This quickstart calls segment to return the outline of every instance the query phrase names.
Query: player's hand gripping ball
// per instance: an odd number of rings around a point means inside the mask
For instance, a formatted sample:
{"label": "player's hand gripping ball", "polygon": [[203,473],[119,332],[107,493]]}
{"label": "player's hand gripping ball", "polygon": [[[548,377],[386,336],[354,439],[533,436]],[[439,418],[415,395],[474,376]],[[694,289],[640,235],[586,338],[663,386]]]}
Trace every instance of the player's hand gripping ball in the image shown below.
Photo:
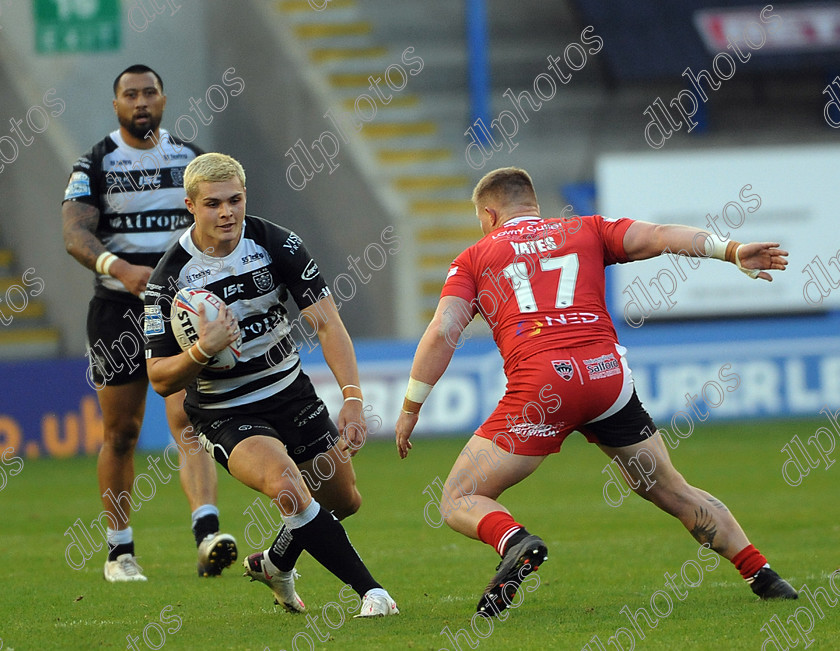
{"label": "player's hand gripping ball", "polygon": [[[199,288],[187,287],[178,291],[172,303],[171,316],[171,325],[173,333],[181,349],[186,352],[199,338],[199,315],[198,308],[201,303],[205,305],[205,317],[209,322],[216,319],[221,307],[225,305],[220,298],[208,290]],[[217,370],[226,370],[234,367],[240,356],[242,338],[241,333],[236,341],[212,357],[206,368]]]}

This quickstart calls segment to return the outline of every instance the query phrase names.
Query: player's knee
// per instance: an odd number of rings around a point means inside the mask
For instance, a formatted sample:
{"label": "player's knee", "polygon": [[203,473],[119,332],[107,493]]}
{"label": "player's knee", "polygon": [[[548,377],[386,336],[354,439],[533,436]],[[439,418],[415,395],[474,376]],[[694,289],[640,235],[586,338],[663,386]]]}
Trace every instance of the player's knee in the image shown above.
{"label": "player's knee", "polygon": [[275,502],[283,516],[288,516],[297,514],[304,508],[304,504],[308,502],[309,494],[304,495],[297,485],[284,477],[274,478],[267,481],[265,486],[263,492]]}
{"label": "player's knee", "polygon": [[104,427],[103,444],[109,447],[115,455],[121,456],[133,454],[140,433],[141,423],[135,419],[131,418],[124,418],[115,421]]}
{"label": "player's knee", "polygon": [[[176,433],[181,433],[187,430],[192,430],[192,424],[183,412],[182,410],[181,413],[170,414],[168,419],[170,427],[174,435]],[[182,436],[173,436],[177,442],[180,437]]]}
{"label": "player's knee", "polygon": [[441,497],[440,508],[441,513],[445,519],[452,512],[460,507],[465,499],[467,503],[467,507],[471,506],[470,496],[474,494],[475,490],[470,491],[459,484],[450,482],[447,486],[447,491],[443,493]]}

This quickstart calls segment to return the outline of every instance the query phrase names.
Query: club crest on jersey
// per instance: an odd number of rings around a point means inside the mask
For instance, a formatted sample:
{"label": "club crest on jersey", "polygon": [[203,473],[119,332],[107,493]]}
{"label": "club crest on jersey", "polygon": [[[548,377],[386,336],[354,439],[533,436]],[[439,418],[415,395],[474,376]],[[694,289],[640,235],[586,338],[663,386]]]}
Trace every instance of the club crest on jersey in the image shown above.
{"label": "club crest on jersey", "polygon": [[567,381],[571,380],[574,374],[574,368],[570,360],[566,359],[567,360],[552,360],[552,365],[559,376],[563,379]]}
{"label": "club crest on jersey", "polygon": [[274,279],[268,267],[264,267],[251,273],[256,287],[262,293],[266,293],[270,291],[274,288]]}
{"label": "club crest on jersey", "polygon": [[184,173],[184,167],[173,167],[169,169],[172,182],[175,187],[183,187]]}

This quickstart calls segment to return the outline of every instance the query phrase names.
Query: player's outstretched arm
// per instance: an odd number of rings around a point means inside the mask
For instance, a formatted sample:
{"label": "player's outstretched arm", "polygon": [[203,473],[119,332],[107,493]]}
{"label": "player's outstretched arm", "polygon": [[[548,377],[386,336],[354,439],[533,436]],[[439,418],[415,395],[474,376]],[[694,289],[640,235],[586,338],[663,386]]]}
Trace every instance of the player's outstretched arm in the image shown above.
{"label": "player's outstretched arm", "polygon": [[[81,264],[90,270],[97,271],[97,262],[108,250],[95,234],[99,219],[99,210],[90,204],[74,201],[65,201],[62,206],[63,237],[66,251]],[[151,267],[131,264],[114,255],[109,262],[106,255],[107,273],[121,282],[133,294],[138,296],[145,290],[147,282],[153,270]]]}
{"label": "player's outstretched arm", "polygon": [[232,311],[227,306],[222,305],[215,320],[210,321],[205,318],[205,306],[201,303],[198,308],[199,316],[199,337],[196,343],[187,351],[168,357],[154,357],[146,360],[148,376],[154,390],[159,394],[165,397],[184,389],[196,378],[212,357],[237,340],[239,333],[237,321]]}
{"label": "player's outstretched arm", "polygon": [[433,386],[442,376],[450,361],[463,331],[475,314],[474,308],[463,298],[452,296],[444,296],[440,300],[433,318],[420,341],[413,362],[405,401],[395,427],[396,443],[400,457],[405,458],[412,446],[409,439],[417,422],[420,407]]}
{"label": "player's outstretched arm", "polygon": [[655,224],[643,221],[635,221],[626,231],[623,242],[626,253],[631,260],[642,260],[668,253],[725,260],[734,264],[743,272],[751,277],[772,281],[772,277],[765,270],[776,270],[783,271],[787,265],[788,252],[780,249],[778,243],[766,242],[756,242],[745,244],[728,240],[721,240],[716,236],[706,231],[689,226],[670,224]]}
{"label": "player's outstretched arm", "polygon": [[340,317],[332,295],[326,297],[300,311],[302,317],[315,324],[325,360],[342,390],[344,401],[338,417],[338,429],[349,446],[349,452],[352,457],[364,444],[367,431],[363,410],[362,393],[360,387],[358,368],[352,341]]}

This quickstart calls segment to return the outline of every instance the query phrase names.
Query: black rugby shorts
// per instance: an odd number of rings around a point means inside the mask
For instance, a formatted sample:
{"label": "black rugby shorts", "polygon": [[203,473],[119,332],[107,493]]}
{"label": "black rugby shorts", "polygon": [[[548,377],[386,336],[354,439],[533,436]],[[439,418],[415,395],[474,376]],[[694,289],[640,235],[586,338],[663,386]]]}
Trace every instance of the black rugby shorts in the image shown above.
{"label": "black rugby shorts", "polygon": [[201,441],[218,463],[228,470],[228,459],[236,445],[249,437],[260,435],[275,438],[284,444],[291,459],[298,465],[311,459],[333,447],[339,439],[339,433],[328,412],[326,406],[317,395],[309,377],[301,371],[293,383],[273,397],[251,404],[223,409],[201,409],[185,403],[185,410]]}

